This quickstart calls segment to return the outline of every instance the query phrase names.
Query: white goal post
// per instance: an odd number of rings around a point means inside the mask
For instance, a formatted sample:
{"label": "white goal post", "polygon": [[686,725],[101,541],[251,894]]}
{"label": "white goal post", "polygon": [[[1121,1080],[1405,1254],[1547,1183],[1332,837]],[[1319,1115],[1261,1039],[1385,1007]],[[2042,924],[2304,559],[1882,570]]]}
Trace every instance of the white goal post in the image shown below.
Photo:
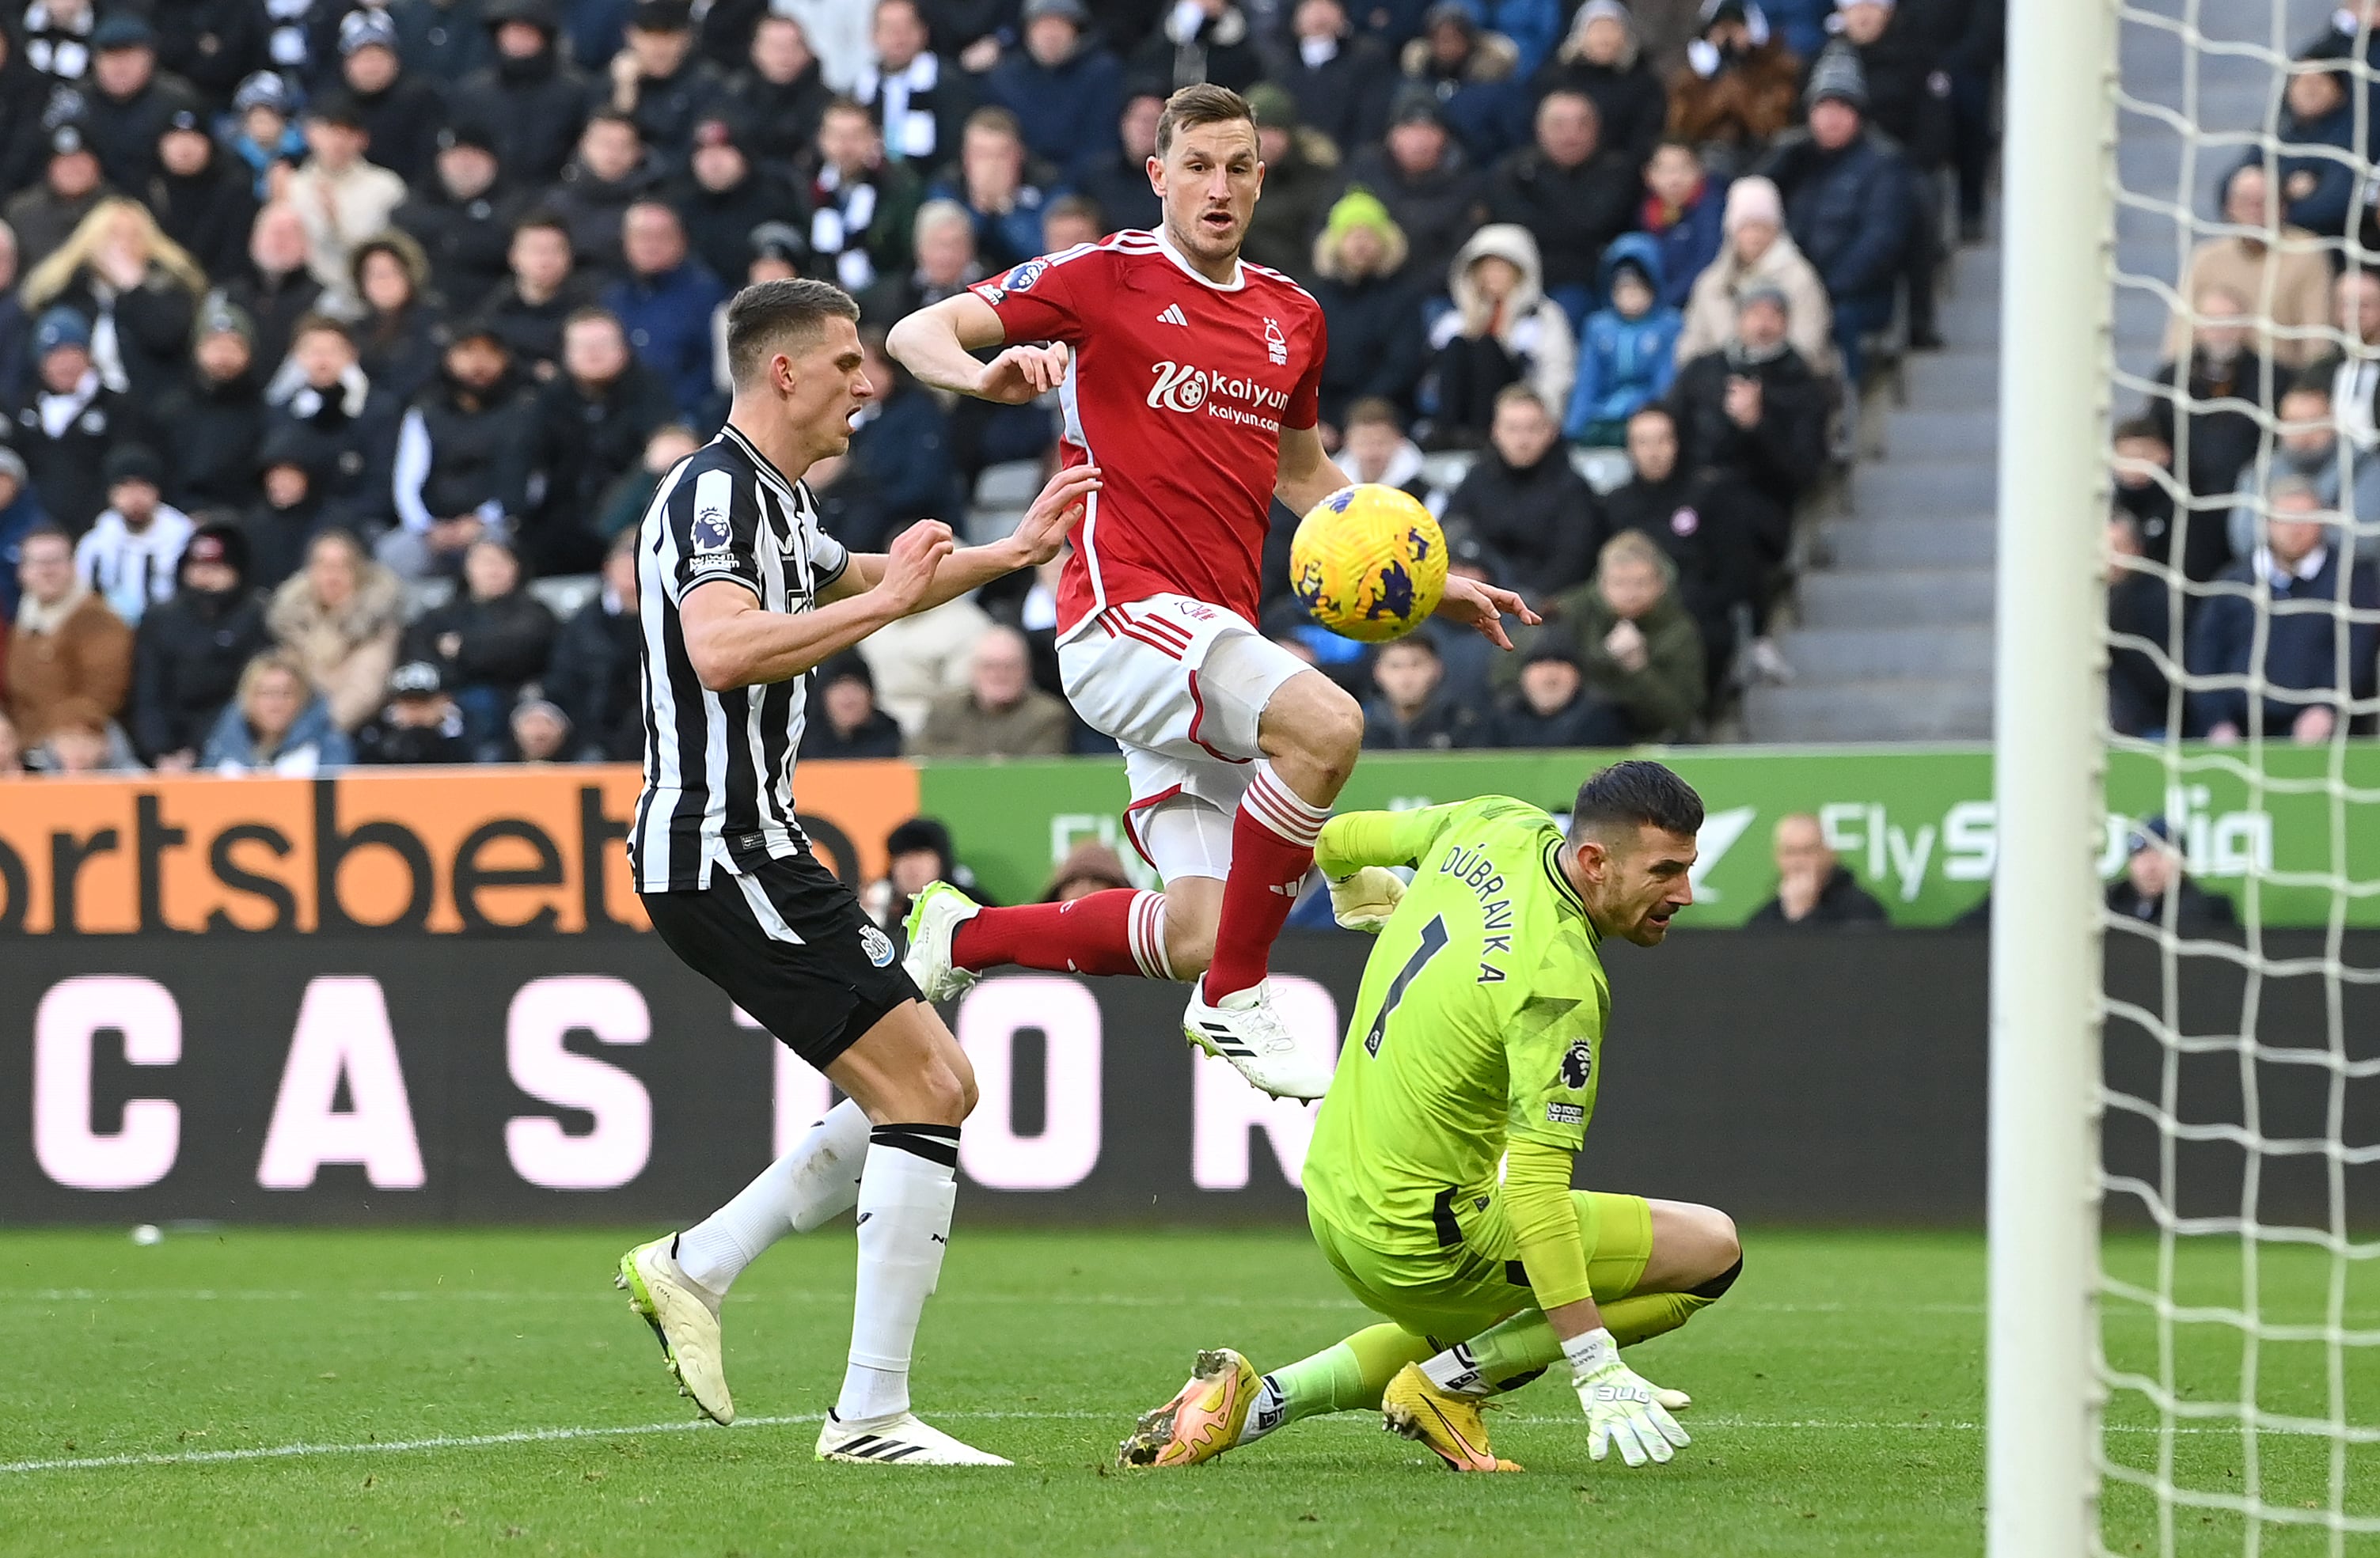
{"label": "white goal post", "polygon": [[2095,1546],[2095,1312],[2101,949],[2100,888],[2095,870],[2104,816],[2105,704],[2101,528],[2107,482],[2116,0],[2009,0],[2003,154],[2003,272],[1996,598],[1996,794],[1998,840],[1992,916],[1986,1458],[1987,1550],[1992,1558],[2067,1558]]}

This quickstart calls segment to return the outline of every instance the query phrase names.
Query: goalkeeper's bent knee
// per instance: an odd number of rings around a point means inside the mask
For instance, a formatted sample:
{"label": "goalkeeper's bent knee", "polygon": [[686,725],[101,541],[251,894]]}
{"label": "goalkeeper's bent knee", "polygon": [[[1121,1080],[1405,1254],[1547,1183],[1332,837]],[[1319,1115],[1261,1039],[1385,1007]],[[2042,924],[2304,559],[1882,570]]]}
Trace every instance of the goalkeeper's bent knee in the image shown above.
{"label": "goalkeeper's bent knee", "polygon": [[1742,1260],[1740,1252],[1734,1262],[1724,1272],[1704,1283],[1687,1290],[1691,1295],[1709,1300],[1716,1300],[1723,1296],[1736,1281],[1742,1270]]}

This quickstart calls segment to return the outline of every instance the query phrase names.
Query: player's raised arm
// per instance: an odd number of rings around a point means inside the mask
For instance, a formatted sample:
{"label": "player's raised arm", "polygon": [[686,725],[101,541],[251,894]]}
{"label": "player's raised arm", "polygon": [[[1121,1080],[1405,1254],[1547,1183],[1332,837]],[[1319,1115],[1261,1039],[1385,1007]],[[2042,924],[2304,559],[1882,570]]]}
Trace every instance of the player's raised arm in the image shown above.
{"label": "player's raised arm", "polygon": [[[935,572],[933,582],[913,610],[929,610],[1019,568],[1037,567],[1058,555],[1068,534],[1085,516],[1088,496],[1100,489],[1100,472],[1096,465],[1077,465],[1062,470],[1050,478],[1014,531],[1003,540],[953,551]],[[873,589],[889,563],[885,554],[852,554],[844,574],[820,595],[829,601]]]}
{"label": "player's raised arm", "polygon": [[1010,346],[986,364],[971,354],[1004,343],[1007,330],[994,308],[975,293],[967,290],[902,319],[888,333],[885,351],[921,381],[935,388],[1000,403],[1023,404],[1057,386],[1065,377],[1071,352],[1063,342]]}
{"label": "player's raised arm", "polygon": [[750,587],[739,580],[714,578],[688,589],[678,609],[687,658],[703,687],[714,692],[784,681],[811,669],[889,622],[917,610],[935,582],[937,567],[955,550],[948,525],[929,520],[912,527],[896,539],[871,587],[810,611],[795,613],[768,611]]}

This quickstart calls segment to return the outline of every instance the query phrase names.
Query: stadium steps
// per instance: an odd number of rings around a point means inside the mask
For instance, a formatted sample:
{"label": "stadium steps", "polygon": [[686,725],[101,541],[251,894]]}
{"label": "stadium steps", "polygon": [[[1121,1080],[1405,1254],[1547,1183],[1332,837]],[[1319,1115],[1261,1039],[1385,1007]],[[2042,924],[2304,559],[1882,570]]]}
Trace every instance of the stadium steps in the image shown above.
{"label": "stadium steps", "polygon": [[[1815,525],[1791,617],[1775,636],[1793,679],[1746,689],[1744,731],[1756,742],[1982,739],[1990,735],[2001,255],[1987,248],[1957,254],[1937,317],[1946,349],[1907,358],[1898,402],[1875,396],[1866,409],[1882,429],[1845,487],[1845,511]],[[2123,89],[2140,103],[2184,112],[2209,132],[2193,150],[2171,126],[2135,106],[2119,113],[2117,164],[2124,187],[2173,209],[2119,208],[2115,266],[2136,282],[2118,291],[2112,330],[2119,367],[2144,378],[2157,367],[2169,304],[2143,280],[2174,284],[2192,246],[2212,225],[2216,180],[2242,157],[2269,109],[2275,83],[2265,61],[2199,51],[2195,57],[2174,31],[2134,20],[2122,28]],[[2194,6],[2181,0],[2138,0],[2175,20],[2186,11],[2211,39],[2264,44],[2265,8]],[[2289,0],[2290,48],[2301,47],[2327,23],[2324,0]],[[2119,387],[2118,415],[2128,414],[2142,397]],[[2033,364],[2038,371],[2089,370],[2082,365]]]}

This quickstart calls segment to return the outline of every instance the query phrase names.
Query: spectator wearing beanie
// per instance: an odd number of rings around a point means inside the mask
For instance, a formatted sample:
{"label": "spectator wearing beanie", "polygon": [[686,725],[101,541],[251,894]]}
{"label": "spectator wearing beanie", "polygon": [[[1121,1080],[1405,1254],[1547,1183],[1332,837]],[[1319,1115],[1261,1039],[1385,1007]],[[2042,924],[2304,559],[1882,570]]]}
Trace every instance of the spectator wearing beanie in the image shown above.
{"label": "spectator wearing beanie", "polygon": [[697,261],[722,282],[733,284],[743,276],[751,256],[754,231],[764,224],[783,223],[795,210],[792,187],[774,173],[756,166],[740,143],[731,120],[709,116],[696,126],[687,173],[668,190],[668,204],[679,215]]}
{"label": "spectator wearing beanie", "polygon": [[1535,115],[1535,143],[1511,152],[1497,167],[1488,187],[1489,213],[1496,222],[1517,223],[1531,232],[1545,265],[1544,288],[1575,331],[1601,296],[1597,274],[1606,245],[1634,225],[1642,192],[1637,162],[1602,145],[1597,110],[1585,94],[1560,90],[1542,98]]}
{"label": "spectator wearing beanie", "polygon": [[1399,55],[1404,91],[1426,91],[1439,106],[1447,126],[1472,156],[1486,164],[1525,138],[1529,102],[1517,44],[1500,32],[1482,30],[1473,7],[1463,0],[1439,0],[1425,13],[1421,35],[1407,41]]}
{"label": "spectator wearing beanie", "polygon": [[1832,312],[1824,283],[1786,230],[1782,197],[1771,180],[1755,176],[1737,179],[1727,190],[1723,223],[1724,240],[1717,259],[1694,280],[1677,350],[1681,366],[1721,346],[1734,334],[1739,297],[1753,286],[1773,287],[1786,300],[1791,345],[1815,373],[1830,373],[1833,365]]}
{"label": "spectator wearing beanie", "polygon": [[1854,51],[1840,43],[1821,56],[1811,79],[1807,131],[1785,138],[1762,167],[1783,197],[1789,231],[1825,284],[1833,310],[1833,337],[1848,380],[1857,386],[1864,371],[1862,337],[1882,330],[1891,319],[1906,248],[1912,242],[1916,204],[1903,159],[1882,137],[1869,133],[1865,124],[1866,89]]}
{"label": "spectator wearing beanie", "polygon": [[104,730],[125,703],[133,665],[133,633],[75,573],[71,540],[62,532],[45,528],[27,535],[19,543],[18,582],[20,590],[7,652],[6,711],[24,748],[39,747],[58,727],[76,722]]}
{"label": "spectator wearing beanie", "polygon": [[326,515],[334,522],[360,532],[375,530],[393,516],[390,469],[400,405],[372,383],[362,370],[350,331],[336,320],[316,314],[301,323],[294,337],[286,372],[296,386],[268,416],[267,440],[287,435],[303,441],[308,467],[322,474]]}
{"label": "spectator wearing beanie", "polygon": [[228,278],[240,269],[258,206],[249,171],[217,145],[198,110],[177,110],[159,136],[156,169],[143,187],[143,197],[164,236],[179,246],[206,275]]}
{"label": "spectator wearing beanie", "polygon": [[402,232],[391,228],[356,248],[352,268],[353,287],[362,311],[352,326],[359,367],[369,380],[395,404],[404,404],[435,377],[445,333],[444,300],[430,290],[428,261],[417,242]]}
{"label": "spectator wearing beanie", "polygon": [[1338,150],[1321,133],[1297,124],[1295,103],[1283,88],[1267,81],[1249,89],[1248,100],[1257,118],[1260,158],[1266,168],[1263,197],[1252,213],[1244,252],[1248,260],[1284,272],[1305,284],[1312,284],[1313,236],[1320,226],[1341,182]]}
{"label": "spectator wearing beanie", "polygon": [[[642,755],[643,735],[640,685],[642,632],[639,619],[636,550],[638,532],[633,528],[622,531],[606,552],[601,572],[602,587],[562,628],[554,643],[552,664],[542,682],[543,693],[569,717],[578,745],[577,756],[587,761],[635,762]],[[807,726],[802,755],[809,755]]]}
{"label": "spectator wearing beanie", "polygon": [[1359,187],[1352,189],[1333,205],[1313,246],[1311,291],[1322,311],[1332,346],[1322,367],[1319,394],[1321,422],[1334,428],[1342,426],[1352,404],[1373,397],[1408,409],[1425,365],[1420,288],[1410,267],[1406,236],[1377,197]]}
{"label": "spectator wearing beanie", "polygon": [[405,638],[407,658],[438,664],[464,713],[466,736],[479,751],[500,740],[508,712],[526,683],[543,675],[557,629],[550,610],[527,591],[521,564],[508,545],[484,537],[471,545],[463,558],[462,586],[450,600],[413,622]]}
{"label": "spectator wearing beanie", "polygon": [[218,719],[198,759],[200,770],[228,776],[261,774],[303,778],[345,766],[352,759],[352,746],[346,732],[334,720],[329,704],[308,684],[301,667],[285,652],[268,650],[248,662],[233,699]]}
{"label": "spectator wearing beanie", "polygon": [[443,353],[438,379],[417,395],[400,423],[394,463],[393,501],[398,523],[376,545],[378,558],[404,578],[416,579],[457,572],[468,547],[484,536],[505,538],[512,517],[526,511],[531,449],[531,406],[515,376],[502,342],[486,326],[467,324],[456,331]]}
{"label": "spectator wearing beanie", "polygon": [[304,566],[310,547],[324,528],[322,473],[313,466],[310,441],[287,430],[266,441],[256,457],[258,496],[242,515],[241,527],[249,544],[252,585],[270,595]]}
{"label": "spectator wearing beanie", "polygon": [[262,599],[247,583],[247,544],[237,525],[212,524],[197,528],[180,559],[174,595],[149,611],[137,629],[128,734],[140,759],[162,772],[188,771],[195,765],[209,734],[234,694],[246,664],[271,646]]}
{"label": "spectator wearing beanie", "polygon": [[835,95],[826,85],[801,23],[793,17],[771,11],[761,15],[752,31],[746,63],[728,79],[724,106],[739,125],[747,152],[780,175],[789,175],[815,140],[823,113]]}
{"label": "spectator wearing beanie", "polygon": [[896,758],[903,755],[903,734],[897,722],[876,704],[874,682],[865,659],[853,651],[840,653],[820,668],[805,724],[798,755],[802,760]]}
{"label": "spectator wearing beanie", "polygon": [[[0,443],[0,626],[14,622],[19,595],[18,572],[24,538],[37,531],[55,528],[31,484],[24,460],[15,450]],[[5,672],[5,661],[0,661],[0,672]]]}
{"label": "spectator wearing beanie", "polygon": [[1525,227],[1498,223],[1477,230],[1462,248],[1449,271],[1449,289],[1455,304],[1431,329],[1431,374],[1437,395],[1431,439],[1441,447],[1476,447],[1492,422],[1497,396],[1508,384],[1525,384],[1545,406],[1565,406],[1574,383],[1576,342],[1561,308],[1542,294],[1537,248]]}
{"label": "spectator wearing beanie", "polygon": [[352,95],[339,90],[309,103],[301,123],[310,154],[287,183],[287,199],[306,225],[309,267],[335,307],[350,314],[360,306],[353,289],[353,263],[358,246],[386,230],[391,215],[407,199],[405,182],[392,172],[367,160],[370,136]]}
{"label": "spectator wearing beanie", "polygon": [[107,505],[103,466],[109,450],[117,441],[138,436],[142,424],[128,398],[105,387],[91,355],[91,333],[89,320],[72,308],[55,306],[40,316],[33,333],[34,380],[11,409],[11,442],[23,458],[32,482],[49,513],[73,536],[83,532]]}
{"label": "spectator wearing beanie", "polygon": [[1629,719],[1614,706],[1596,699],[1587,691],[1578,651],[1568,643],[1556,638],[1536,641],[1523,656],[1515,686],[1500,704],[1494,720],[1496,745],[1512,749],[1610,748],[1632,744],[1635,739]]}
{"label": "spectator wearing beanie", "polygon": [[1706,176],[1698,153],[1685,141],[1663,141],[1645,166],[1646,197],[1639,214],[1640,227],[1659,245],[1664,277],[1660,296],[1662,306],[1684,311],[1697,280],[1720,254],[1726,190]]}
{"label": "spectator wearing beanie", "polygon": [[92,67],[83,93],[84,111],[91,141],[107,178],[119,188],[142,188],[155,171],[158,141],[164,129],[176,114],[202,107],[190,84],[158,68],[155,34],[148,20],[137,14],[118,9],[102,19],[92,34]]}
{"label": "spectator wearing beanie", "polygon": [[888,876],[866,886],[860,895],[864,909],[881,929],[900,942],[914,896],[935,879],[949,882],[980,903],[992,901],[970,868],[956,858],[954,843],[947,826],[936,818],[919,816],[898,825],[887,835]]}
{"label": "spectator wearing beanie", "polygon": [[1100,891],[1129,888],[1135,886],[1117,851],[1095,839],[1080,839],[1055,868],[1038,901],[1050,903],[1070,902]]}
{"label": "spectator wearing beanie", "polygon": [[450,96],[455,115],[492,127],[498,139],[499,162],[527,187],[540,187],[560,175],[597,95],[589,81],[562,57],[556,43],[560,25],[552,0],[481,0],[480,16],[493,43],[493,62],[463,79]]}
{"label": "spectator wearing beanie", "polygon": [[473,309],[508,277],[507,257],[516,223],[524,213],[523,198],[504,180],[492,134],[484,127],[466,123],[440,128],[431,176],[415,182],[413,195],[392,214],[392,223],[419,245],[429,263],[431,285],[455,306]]}
{"label": "spectator wearing beanie", "polygon": [[314,312],[323,297],[323,287],[308,268],[308,242],[303,217],[288,203],[276,201],[260,209],[249,236],[248,265],[223,286],[224,296],[253,320],[255,359],[269,380],[288,355],[298,324]]}
{"label": "spectator wearing beanie", "polygon": [[351,533],[332,527],[319,532],[307,549],[304,566],[276,589],[266,619],[278,646],[291,654],[311,685],[326,698],[334,719],[342,731],[353,731],[381,707],[404,620],[402,586],[393,573],[369,557]]}
{"label": "spectator wearing beanie", "polygon": [[1439,100],[1424,86],[1408,84],[1395,94],[1386,142],[1358,154],[1350,163],[1349,183],[1373,193],[1409,241],[1415,275],[1432,277],[1442,274],[1464,239],[1487,219],[1486,180],[1450,133]]}
{"label": "spectator wearing beanie", "polygon": [[720,103],[727,88],[724,75],[698,51],[689,0],[639,0],[628,15],[622,49],[608,62],[609,108],[633,117],[645,142],[674,174],[685,167],[698,120]]}
{"label": "spectator wearing beanie", "polygon": [[304,161],[307,150],[303,135],[292,117],[296,101],[289,81],[275,69],[259,69],[242,80],[233,99],[234,126],[224,137],[225,149],[237,163],[249,170],[252,195],[261,204],[276,198],[283,169],[293,170]]}
{"label": "spectator wearing beanie", "polygon": [[444,671],[432,660],[412,660],[396,668],[389,679],[387,702],[382,711],[354,732],[355,761],[361,765],[429,766],[469,763],[476,759],[471,744],[465,737],[462,712],[448,694]]}
{"label": "spectator wearing beanie", "polygon": [[449,107],[436,79],[408,67],[401,56],[395,21],[387,10],[370,6],[347,11],[337,25],[336,48],[342,84],[351,98],[368,139],[371,161],[413,187],[428,182],[441,128],[449,119]]}
{"label": "spectator wearing beanie", "polygon": [[1496,395],[1488,445],[1445,505],[1444,524],[1476,540],[1487,550],[1489,571],[1512,582],[1534,603],[1540,603],[1585,580],[1607,529],[1600,501],[1572,465],[1552,410],[1531,389],[1515,383]]}
{"label": "spectator wearing beanie", "polygon": [[1368,30],[1359,33],[1351,23],[1345,0],[1299,0],[1293,12],[1289,56],[1274,76],[1294,97],[1299,122],[1321,132],[1344,151],[1380,141],[1385,133],[1390,103],[1397,82],[1396,69],[1380,40]]}
{"label": "spectator wearing beanie", "polygon": [[131,394],[143,404],[176,380],[187,351],[197,303],[205,291],[205,276],[194,260],[160,231],[150,212],[136,200],[112,196],[94,207],[64,244],[26,275],[22,289],[27,308],[38,311],[64,306],[91,323],[91,359],[107,389]]}
{"label": "spectator wearing beanie", "polygon": [[[1639,532],[1616,534],[1602,545],[1595,578],[1555,599],[1530,643],[1549,639],[1566,644],[1578,655],[1589,696],[1621,712],[1633,740],[1658,743],[1678,740],[1689,733],[1705,710],[1707,686],[1703,645],[1695,624],[1675,595],[1672,566],[1658,546]],[[1500,677],[1511,677],[1518,669],[1499,667]]]}
{"label": "spectator wearing beanie", "polygon": [[169,598],[176,587],[176,566],[195,529],[187,513],[162,501],[164,468],[155,453],[140,444],[122,443],[110,452],[103,468],[110,505],[75,546],[77,573],[128,625],[138,628],[150,607]]}
{"label": "spectator wearing beanie", "polygon": [[115,192],[103,179],[101,166],[90,141],[87,125],[78,114],[57,112],[45,115],[47,155],[39,182],[12,195],[0,212],[18,237],[22,266],[33,267],[62,245],[98,202]]}
{"label": "spectator wearing beanie", "polygon": [[1621,237],[1606,252],[1598,288],[1611,302],[1586,320],[1580,348],[1578,377],[1563,424],[1564,436],[1586,445],[1609,446],[1623,441],[1626,422],[1639,408],[1667,393],[1676,369],[1675,344],[1682,324],[1678,313],[1658,302],[1662,279],[1660,251],[1653,239],[1640,233]]}
{"label": "spectator wearing beanie", "polygon": [[1704,0],[1700,34],[1689,43],[1686,60],[1670,78],[1669,132],[1698,147],[1706,165],[1729,175],[1742,171],[1757,160],[1770,140],[1792,123],[1798,102],[1799,60],[1773,35],[1758,5],[1745,0]]}
{"label": "spectator wearing beanie", "polygon": [[[1005,51],[984,80],[984,97],[1016,115],[1026,145],[1034,154],[1070,171],[1077,171],[1108,144],[1123,98],[1123,67],[1095,37],[1086,38],[1092,18],[1080,0],[1026,0],[1021,15],[1022,46]],[[1175,87],[1170,68],[1151,74],[1152,83],[1162,81],[1161,98]]]}
{"label": "spectator wearing beanie", "polygon": [[1780,536],[1796,503],[1815,479],[1825,458],[1826,418],[1833,398],[1831,385],[1815,376],[1790,342],[1786,297],[1777,288],[1755,284],[1741,295],[1736,330],[1725,345],[1682,365],[1669,398],[1690,468],[1734,477],[1766,501],[1772,513],[1756,528]]}
{"label": "spectator wearing beanie", "polygon": [[690,254],[685,230],[674,209],[656,198],[636,201],[625,213],[623,233],[625,274],[604,292],[603,304],[618,318],[638,359],[669,385],[679,415],[697,423],[716,389],[711,334],[714,313],[729,299],[728,290],[715,274]]}
{"label": "spectator wearing beanie", "polygon": [[1585,94],[1597,110],[1603,145],[1623,158],[1630,166],[1641,168],[1653,154],[1662,136],[1668,116],[1668,91],[1645,57],[1633,15],[1621,0],[1590,0],[1579,9],[1557,52],[1531,78],[1531,91],[1540,103],[1549,93],[1567,91]]}

